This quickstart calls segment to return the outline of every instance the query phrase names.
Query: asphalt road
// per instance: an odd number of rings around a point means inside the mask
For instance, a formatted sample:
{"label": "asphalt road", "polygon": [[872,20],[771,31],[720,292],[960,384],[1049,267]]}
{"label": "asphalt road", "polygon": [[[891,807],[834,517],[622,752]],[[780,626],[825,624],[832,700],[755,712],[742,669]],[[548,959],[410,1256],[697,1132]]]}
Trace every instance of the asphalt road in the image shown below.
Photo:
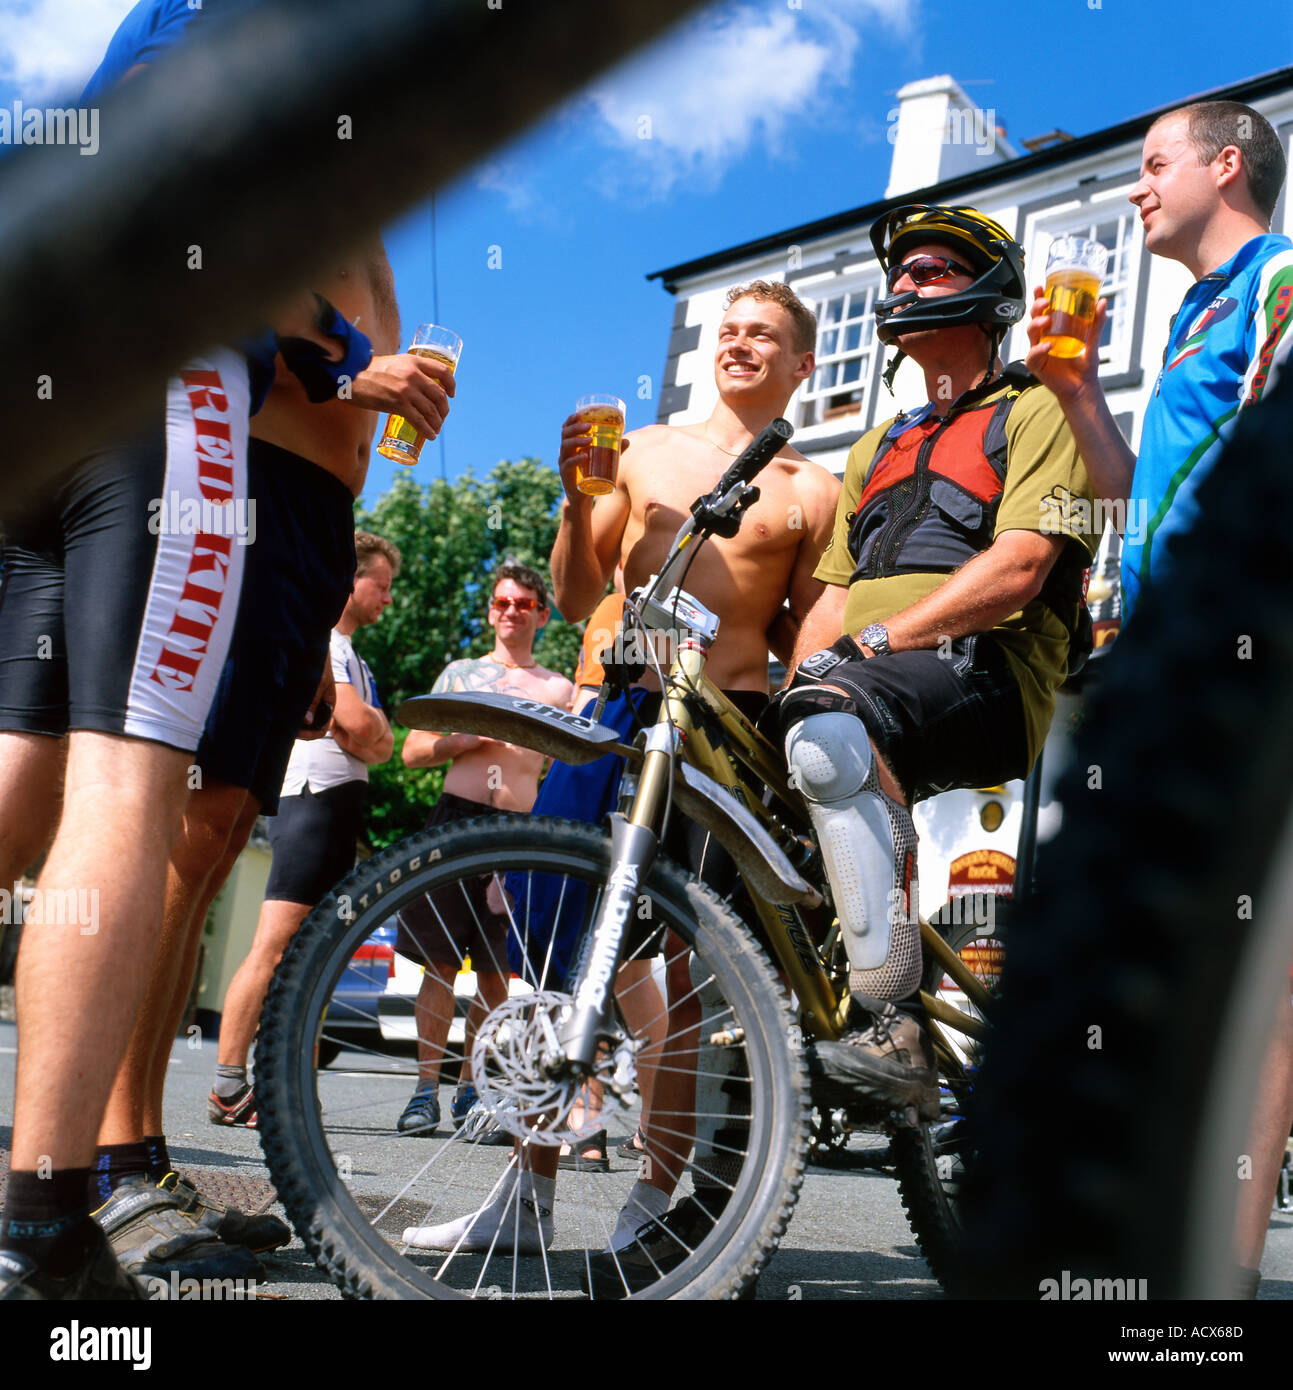
{"label": "asphalt road", "polygon": [[[832,1171],[813,1167],[808,1172],[793,1221],[781,1247],[759,1281],[759,1300],[939,1300],[942,1294],[917,1250],[891,1177],[879,1170]],[[172,1054],[167,1103],[168,1140],[175,1165],[203,1186],[250,1209],[271,1195],[257,1134],[249,1130],[217,1127],[206,1120],[205,1102],[215,1065],[215,1047],[208,1041],[197,1048],[178,1038]],[[356,1191],[362,1190],[366,1172],[390,1190],[393,1176],[414,1175],[432,1148],[420,1140],[387,1138],[381,1117],[388,1115],[392,1126],[412,1088],[412,1058],[386,1057],[344,1052],[328,1073],[336,1104],[354,1117]],[[266,1258],[267,1278],[258,1295],[273,1300],[334,1300],[341,1294],[295,1238],[290,1246]],[[1264,1263],[1263,1299],[1293,1298],[1293,1215],[1274,1215]],[[636,1164],[612,1154],[611,1174],[562,1175],[561,1183],[580,1183],[592,1210],[613,1214],[636,1174]],[[0,1023],[0,1145],[8,1145],[16,1036],[13,1024]],[[455,1182],[466,1189],[490,1183],[502,1167],[504,1150],[469,1148]],[[885,1145],[881,1135],[855,1137],[849,1153],[877,1152]],[[630,1132],[624,1121],[610,1124],[612,1145]],[[366,1158],[381,1157],[380,1173]],[[441,1093],[446,1114],[451,1091]]]}

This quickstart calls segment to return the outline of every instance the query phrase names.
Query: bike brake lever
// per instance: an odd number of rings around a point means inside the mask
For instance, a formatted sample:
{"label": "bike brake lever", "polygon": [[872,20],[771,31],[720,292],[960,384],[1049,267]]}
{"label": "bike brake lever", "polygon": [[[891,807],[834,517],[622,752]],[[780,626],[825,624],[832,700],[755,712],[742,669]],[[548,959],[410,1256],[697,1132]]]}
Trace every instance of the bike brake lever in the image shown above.
{"label": "bike brake lever", "polygon": [[705,533],[723,538],[732,538],[737,534],[744,512],[758,500],[761,494],[759,487],[750,485],[743,488],[731,504],[723,510],[716,510],[722,500],[714,493],[695,500],[690,510],[698,528]]}

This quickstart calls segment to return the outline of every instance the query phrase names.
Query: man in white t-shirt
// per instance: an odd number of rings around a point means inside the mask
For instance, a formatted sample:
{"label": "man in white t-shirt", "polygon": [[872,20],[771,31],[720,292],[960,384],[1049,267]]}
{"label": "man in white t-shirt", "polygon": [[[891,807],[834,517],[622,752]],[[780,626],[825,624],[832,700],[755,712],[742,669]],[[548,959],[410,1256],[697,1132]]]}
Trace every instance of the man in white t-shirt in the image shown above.
{"label": "man in white t-shirt", "polygon": [[391,601],[390,586],[402,563],[394,543],[363,531],[355,532],[356,576],[351,597],[331,637],[330,654],[337,695],[329,733],[321,739],[295,742],[285,776],[277,814],[268,821],[273,860],[252,948],[230,983],[222,1013],[216,1082],[207,1104],[211,1123],[257,1127],[255,1096],[246,1076],[247,1057],[272,974],[286,945],[312,908],[353,867],[370,767],[390,758],[394,741],[368,666],[355,654],[350,638],[357,628],[377,622]]}

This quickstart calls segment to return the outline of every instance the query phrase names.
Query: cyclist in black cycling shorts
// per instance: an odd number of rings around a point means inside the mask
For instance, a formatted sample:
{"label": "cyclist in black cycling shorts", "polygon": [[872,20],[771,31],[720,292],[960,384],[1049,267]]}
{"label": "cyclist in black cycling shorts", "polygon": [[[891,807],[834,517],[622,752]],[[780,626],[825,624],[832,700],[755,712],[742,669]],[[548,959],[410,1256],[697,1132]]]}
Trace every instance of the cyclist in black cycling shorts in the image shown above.
{"label": "cyclist in black cycling shorts", "polygon": [[910,1110],[937,1119],[939,1091],[932,1049],[916,1000],[922,968],[916,886],[916,836],[908,807],[917,800],[947,788],[988,785],[1025,775],[1041,748],[1084,616],[1082,576],[1099,540],[1045,501],[1056,487],[1089,501],[1091,486],[1056,401],[1017,366],[1003,367],[997,352],[1008,326],[1025,313],[1023,251],[1000,226],[973,209],[916,205],[889,211],[870,232],[890,293],[876,304],[877,336],[923,368],[929,403],[866,433],[849,454],[833,537],[816,572],[828,587],[800,630],[793,682],[779,704],[788,762],[817,829],[851,966],[854,1026],[840,1041],[817,1043],[811,1065],[824,1100],[875,1113]]}
{"label": "cyclist in black cycling shorts", "polygon": [[[0,829],[5,881],[11,883],[53,839],[27,920],[17,973],[20,1054],[11,1169],[0,1247],[0,1296],[131,1297],[97,1227],[87,1219],[87,1192],[97,1124],[146,979],[136,962],[151,955],[161,904],[166,848],[188,793],[186,778],[232,637],[245,553],[234,534],[238,505],[245,502],[249,389],[246,362],[235,352],[219,351],[189,363],[168,385],[163,427],[76,465],[57,480],[52,495],[5,516],[4,582],[0,602]],[[196,533],[150,525],[150,502],[171,498],[196,506],[208,529]]]}
{"label": "cyclist in black cycling shorts", "polygon": [[[377,408],[397,409],[433,438],[447,413],[453,377],[443,365],[392,350],[398,346],[398,317],[390,268],[376,238],[345,259],[320,283],[347,329],[356,318],[368,326],[379,355],[355,376],[347,399],[305,386],[281,367],[263,409],[253,423],[249,462],[258,538],[249,551],[237,629],[194,768],[194,788],[171,852],[160,955],[100,1131],[100,1193],[112,1218],[119,1186],[141,1170],[217,1225],[223,1240],[258,1250],[283,1243],[291,1234],[276,1218],[245,1218],[201,1197],[192,1187],[173,1177],[164,1137],[163,1098],[171,1045],[191,985],[205,913],[245,844],[258,813],[275,811],[292,745],[298,736],[322,736],[327,726],[303,724],[326,668],[330,634],[351,593],[354,574],[353,503],[366,473]],[[146,1222],[113,1233],[119,1256],[157,1268],[158,1256]],[[189,1251],[163,1255],[164,1268],[190,1277],[198,1263]]]}
{"label": "cyclist in black cycling shorts", "polygon": [[[279,326],[285,336],[260,340],[247,357],[220,349],[188,362],[167,385],[162,427],[64,471],[45,500],[5,515],[4,589],[0,590],[0,877],[11,884],[53,839],[31,907],[16,978],[21,1047],[10,1175],[0,1230],[0,1299],[140,1297],[140,1286],[123,1275],[101,1231],[87,1216],[96,1131],[148,979],[140,964],[156,955],[167,853],[190,791],[192,763],[230,646],[246,557],[248,417],[272,377],[278,348],[315,397],[334,394],[341,375],[354,380],[355,403],[383,409],[416,388],[402,413],[424,421],[426,370],[386,358],[368,365],[371,348],[326,302],[304,295]],[[89,91],[101,90],[153,59],[197,11],[173,0],[154,0],[131,11]],[[255,1260],[222,1247],[144,1177],[132,1180],[139,1200],[121,1218],[151,1226],[160,1241],[217,1261],[206,1272],[234,1274],[257,1270]]]}

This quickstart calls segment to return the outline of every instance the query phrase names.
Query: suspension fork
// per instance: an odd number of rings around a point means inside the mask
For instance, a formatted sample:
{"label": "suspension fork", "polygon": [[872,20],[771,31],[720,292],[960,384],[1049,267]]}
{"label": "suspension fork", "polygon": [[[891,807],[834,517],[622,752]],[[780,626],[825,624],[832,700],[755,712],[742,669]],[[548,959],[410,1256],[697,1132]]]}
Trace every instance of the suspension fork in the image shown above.
{"label": "suspension fork", "polygon": [[628,929],[659,845],[658,828],[672,768],[672,751],[677,735],[664,719],[648,731],[639,785],[629,816],[611,813],[611,862],[605,890],[570,984],[574,1002],[559,1016],[557,1031],[565,1065],[583,1074],[591,1069],[601,1038],[614,1030],[613,1009],[614,983]]}

